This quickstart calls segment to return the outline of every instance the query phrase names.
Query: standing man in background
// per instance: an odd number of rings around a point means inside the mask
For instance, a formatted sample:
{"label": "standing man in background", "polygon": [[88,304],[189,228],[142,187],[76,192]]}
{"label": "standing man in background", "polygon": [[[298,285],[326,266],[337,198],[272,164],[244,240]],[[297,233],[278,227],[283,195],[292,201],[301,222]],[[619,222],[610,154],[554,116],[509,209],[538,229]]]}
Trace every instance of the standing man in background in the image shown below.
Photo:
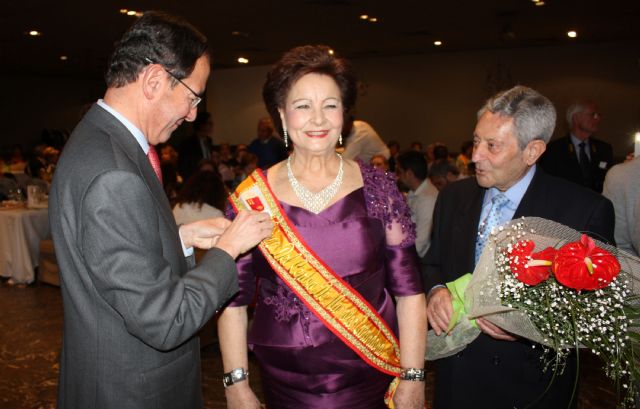
{"label": "standing man in background", "polygon": [[[210,72],[207,39],[184,20],[159,12],[148,12],[138,19],[117,44],[106,73],[107,90],[103,98],[93,105],[75,129],[62,154],[50,194],[50,222],[60,269],[64,314],[64,324],[57,408],[139,409],[144,408],[190,409],[203,407],[200,374],[199,339],[194,335],[238,289],[235,258],[269,235],[273,226],[268,216],[256,213],[240,213],[233,223],[220,217],[177,227],[162,187],[159,159],[153,145],[166,142],[174,130],[184,121],[193,121]],[[193,247],[209,249],[198,266],[194,264]]]}
{"label": "standing man in background", "polygon": [[406,186],[409,190],[407,197],[407,203],[411,212],[411,217],[416,226],[416,238],[415,243],[417,252],[419,257],[423,257],[429,249],[432,224],[433,211],[438,194],[438,190],[431,182],[427,176],[427,164],[425,156],[421,153],[416,151],[408,151],[398,156],[396,164],[396,172],[398,176],[398,180]]}
{"label": "standing man in background", "polygon": [[580,101],[573,104],[568,108],[566,117],[570,130],[569,135],[549,143],[547,149],[540,162],[541,167],[548,173],[568,180],[601,193],[606,173],[613,164],[613,155],[612,146],[608,143],[592,137],[598,130],[602,115],[595,103],[588,101]]}
{"label": "standing man in background", "polygon": [[204,159],[211,159],[211,152],[213,148],[212,133],[213,135],[213,123],[210,112],[198,112],[193,124],[193,134],[185,139],[178,147],[178,171],[185,181],[197,170],[199,162]]}

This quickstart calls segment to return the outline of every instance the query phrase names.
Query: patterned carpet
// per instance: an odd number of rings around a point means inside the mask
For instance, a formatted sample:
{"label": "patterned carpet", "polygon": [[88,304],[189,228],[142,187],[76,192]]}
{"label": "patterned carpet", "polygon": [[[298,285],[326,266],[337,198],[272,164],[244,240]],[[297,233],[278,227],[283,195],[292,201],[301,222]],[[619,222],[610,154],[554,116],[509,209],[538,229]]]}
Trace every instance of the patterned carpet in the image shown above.
{"label": "patterned carpet", "polygon": [[[60,292],[58,288],[46,285],[36,285],[25,287],[12,287],[3,282],[0,286],[0,409],[55,409],[58,366],[58,357],[61,341],[62,309]],[[615,407],[614,395],[610,384],[598,370],[600,364],[596,359],[588,354],[581,354],[581,383],[578,409],[607,409]],[[226,407],[221,379],[221,360],[217,346],[215,343],[202,350],[203,390],[206,409],[221,409]],[[252,384],[261,397],[259,372],[252,360],[250,369]],[[430,401],[429,385],[433,383],[433,373],[428,372],[427,395]]]}

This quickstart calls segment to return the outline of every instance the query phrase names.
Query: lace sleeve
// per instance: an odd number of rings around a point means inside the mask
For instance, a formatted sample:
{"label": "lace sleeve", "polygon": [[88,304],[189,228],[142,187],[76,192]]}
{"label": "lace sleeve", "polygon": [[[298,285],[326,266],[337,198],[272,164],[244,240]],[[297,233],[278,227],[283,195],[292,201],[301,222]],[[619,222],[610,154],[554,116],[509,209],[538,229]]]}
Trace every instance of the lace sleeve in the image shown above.
{"label": "lace sleeve", "polygon": [[415,227],[411,219],[410,211],[405,199],[398,189],[395,177],[392,173],[384,172],[359,162],[363,176],[364,190],[368,214],[372,217],[380,219],[384,224],[386,228],[386,238],[387,246],[404,248],[414,246],[416,235]]}

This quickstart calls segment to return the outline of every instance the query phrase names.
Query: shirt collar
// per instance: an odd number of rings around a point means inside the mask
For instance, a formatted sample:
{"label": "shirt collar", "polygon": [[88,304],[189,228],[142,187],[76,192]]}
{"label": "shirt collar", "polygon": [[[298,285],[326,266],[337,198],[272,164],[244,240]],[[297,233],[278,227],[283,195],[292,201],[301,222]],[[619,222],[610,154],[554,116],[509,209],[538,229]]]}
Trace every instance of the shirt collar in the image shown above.
{"label": "shirt collar", "polygon": [[504,192],[500,192],[497,188],[493,187],[488,190],[484,200],[485,203],[490,202],[493,197],[501,193],[503,193],[509,200],[509,207],[513,209],[517,209],[532,180],[536,170],[536,165],[534,164],[520,180]]}
{"label": "shirt collar", "polygon": [[423,180],[423,181],[418,187],[415,191],[411,191],[408,193],[413,193],[414,195],[418,195],[422,193],[423,192],[427,192],[429,189],[431,183],[429,179],[430,178],[427,178]]}
{"label": "shirt collar", "polygon": [[580,143],[585,142],[585,143],[588,148],[589,144],[589,138],[587,138],[583,141],[576,137],[574,134],[570,133],[570,139],[572,143],[576,149],[576,153],[578,151]]}
{"label": "shirt collar", "polygon": [[144,134],[140,130],[121,114],[108,105],[106,103],[103,99],[98,99],[97,104],[111,114],[129,130],[136,140],[146,155],[149,150],[149,144]]}

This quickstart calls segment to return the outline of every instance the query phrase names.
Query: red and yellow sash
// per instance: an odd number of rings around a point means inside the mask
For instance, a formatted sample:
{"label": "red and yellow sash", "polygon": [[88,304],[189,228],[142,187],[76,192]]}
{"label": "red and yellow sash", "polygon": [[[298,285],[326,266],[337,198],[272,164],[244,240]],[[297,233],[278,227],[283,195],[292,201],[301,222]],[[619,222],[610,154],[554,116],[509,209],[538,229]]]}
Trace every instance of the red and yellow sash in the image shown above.
{"label": "red and yellow sash", "polygon": [[283,281],[329,329],[366,362],[377,369],[396,378],[385,395],[385,401],[389,407],[394,407],[391,400],[401,371],[399,345],[393,333],[384,320],[370,304],[354,289],[326,265],[309,247],[300,236],[276,200],[261,170],[256,170],[244,180],[229,198],[236,211],[250,209],[269,213],[275,224],[274,232],[271,237],[265,240],[258,246],[268,262]]}

